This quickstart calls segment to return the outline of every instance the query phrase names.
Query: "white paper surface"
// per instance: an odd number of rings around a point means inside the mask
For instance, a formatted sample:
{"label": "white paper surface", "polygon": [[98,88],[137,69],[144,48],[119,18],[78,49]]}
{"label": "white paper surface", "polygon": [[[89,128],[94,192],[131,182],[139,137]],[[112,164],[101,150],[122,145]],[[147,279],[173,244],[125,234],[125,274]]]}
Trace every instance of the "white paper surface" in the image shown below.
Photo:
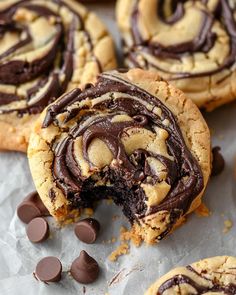
{"label": "white paper surface", "polygon": [[[100,295],[107,293],[111,295],[142,295],[152,282],[175,266],[180,265],[185,265],[203,258],[218,255],[236,255],[236,227],[234,226],[227,234],[223,234],[224,220],[231,219],[236,225],[236,185],[233,179],[234,159],[236,152],[236,138],[235,134],[236,118],[236,103],[223,107],[213,113],[205,115],[213,134],[213,144],[221,147],[226,163],[226,168],[222,174],[211,179],[205,196],[204,201],[213,213],[207,218],[197,217],[194,213],[188,218],[188,222],[156,246],[148,247],[144,245],[139,248],[131,247],[130,254],[120,257],[116,263],[108,261],[109,254],[118,246],[119,242],[112,244],[102,243],[112,238],[119,236],[119,230],[121,225],[129,226],[120,210],[113,205],[108,205],[106,201],[99,205],[94,216],[101,222],[101,233],[95,245],[87,245],[79,242],[74,235],[72,225],[59,231],[50,219],[52,238],[42,244],[34,245],[29,242],[25,233],[25,225],[19,221],[15,213],[16,207],[25,196],[34,189],[28,166],[26,156],[19,153],[0,153],[0,295],[22,295],[77,294]],[[68,270],[72,262],[79,254],[83,248],[100,263],[101,271],[99,279],[96,283],[88,286],[83,291],[83,285],[77,283],[64,272],[61,283],[46,285],[35,280],[32,274],[38,261],[42,258],[49,255],[57,256],[62,262],[64,271]],[[119,37],[114,20],[114,13],[111,8],[113,4],[105,5],[98,7],[97,12],[108,25],[118,43]],[[116,221],[112,221],[114,214],[122,217]],[[118,273],[118,277],[113,283],[109,284]],[[93,4],[89,7],[96,8]]]}

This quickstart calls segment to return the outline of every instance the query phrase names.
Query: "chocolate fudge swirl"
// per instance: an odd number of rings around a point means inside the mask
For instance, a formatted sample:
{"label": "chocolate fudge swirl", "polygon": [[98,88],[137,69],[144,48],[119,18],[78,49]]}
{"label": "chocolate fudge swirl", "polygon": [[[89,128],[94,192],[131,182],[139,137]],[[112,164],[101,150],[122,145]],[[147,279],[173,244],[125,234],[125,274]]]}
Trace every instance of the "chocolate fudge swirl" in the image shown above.
{"label": "chocolate fudge swirl", "polygon": [[111,196],[116,204],[121,205],[125,214],[131,222],[139,221],[150,215],[160,212],[167,212],[169,217],[167,227],[157,238],[162,239],[173,227],[177,219],[187,212],[192,202],[202,190],[204,185],[202,171],[197,161],[187,147],[176,119],[172,112],[158,99],[139,87],[125,80],[116,72],[100,74],[96,85],[88,85],[83,92],[78,88],[63,96],[55,103],[48,107],[42,127],[47,128],[53,126],[59,129],[62,136],[49,145],[53,155],[52,175],[57,185],[63,192],[73,207],[89,207],[94,201]]}
{"label": "chocolate fudge swirl", "polygon": [[[186,266],[184,273],[182,267],[180,270],[180,274],[176,274],[169,279],[162,283],[158,289],[156,295],[163,295],[167,292],[172,292],[172,294],[176,294],[177,287],[181,290],[181,285],[185,286],[185,290],[188,289],[190,294],[195,294],[199,295],[213,293],[229,295],[233,295],[236,294],[236,284],[231,283],[225,284],[217,280],[215,277],[211,279],[207,273],[207,271],[203,271],[202,273],[197,272],[192,266]],[[235,282],[235,269],[229,270],[228,272],[224,271],[220,271],[216,272],[218,276],[223,275],[232,275]],[[176,273],[179,271],[177,269]]]}
{"label": "chocolate fudge swirl", "polygon": [[[131,67],[139,67],[145,69],[153,68],[158,70],[163,76],[169,80],[174,80],[198,77],[207,77],[219,73],[223,70],[234,70],[236,59],[236,20],[235,16],[236,8],[236,1],[220,0],[211,1],[207,0],[168,1],[162,0],[151,1],[150,5],[142,0],[135,0],[130,17],[130,27],[132,34],[131,39],[124,36],[124,45],[127,64]],[[156,10],[156,14],[154,17],[154,10]],[[142,8],[146,5],[145,9]]]}
{"label": "chocolate fudge swirl", "polygon": [[[31,0],[29,1],[17,1],[12,4],[2,1],[0,4],[0,114],[16,112],[20,115],[27,113],[32,114],[38,113],[54,99],[75,85],[77,86],[81,84],[79,73],[75,74],[76,71],[83,67],[86,61],[94,62],[97,73],[102,71],[101,65],[94,55],[92,42],[89,34],[85,27],[84,22],[85,16],[80,14],[78,7],[71,2],[64,0],[41,1]],[[79,49],[84,50],[84,55],[81,55]]]}

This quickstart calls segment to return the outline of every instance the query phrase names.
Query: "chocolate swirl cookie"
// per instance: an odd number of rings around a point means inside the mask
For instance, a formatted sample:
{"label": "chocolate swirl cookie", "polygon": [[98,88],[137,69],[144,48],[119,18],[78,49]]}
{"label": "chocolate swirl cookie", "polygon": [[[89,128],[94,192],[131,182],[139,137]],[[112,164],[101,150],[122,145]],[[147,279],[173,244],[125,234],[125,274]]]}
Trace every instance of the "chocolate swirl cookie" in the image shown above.
{"label": "chocolate swirl cookie", "polygon": [[236,295],[236,258],[227,256],[220,256],[206,259],[200,261],[192,264],[185,267],[179,267],[171,271],[162,277],[153,284],[145,294],[146,295],[166,295],[193,294],[200,295],[204,294],[231,295]]}
{"label": "chocolate swirl cookie", "polygon": [[117,9],[117,20],[122,34],[125,59],[127,66],[155,70],[165,79],[170,81],[175,86],[180,89],[200,107],[211,110],[236,98],[236,2],[227,0],[185,0],[181,1],[167,0],[118,0]]}
{"label": "chocolate swirl cookie", "polygon": [[96,15],[88,11],[80,4],[72,0],[39,0],[19,1],[1,0],[0,5],[0,149],[26,151],[32,124],[44,108],[56,98],[63,94],[64,92],[87,83],[95,81],[95,77],[104,70],[112,69],[116,66],[113,42],[106,29]]}
{"label": "chocolate swirl cookie", "polygon": [[30,141],[28,154],[31,171],[37,189],[44,203],[52,215],[59,221],[67,218],[75,208],[91,207],[94,202],[111,196],[116,205],[121,206],[125,215],[133,225],[136,231],[146,242],[151,243],[161,239],[171,231],[182,220],[183,216],[196,208],[199,204],[210,173],[210,147],[209,130],[197,107],[178,90],[161,79],[157,74],[137,69],[133,69],[126,73],[108,72],[100,75],[95,85],[90,84],[82,91],[78,88],[63,96],[45,110],[35,125]]}

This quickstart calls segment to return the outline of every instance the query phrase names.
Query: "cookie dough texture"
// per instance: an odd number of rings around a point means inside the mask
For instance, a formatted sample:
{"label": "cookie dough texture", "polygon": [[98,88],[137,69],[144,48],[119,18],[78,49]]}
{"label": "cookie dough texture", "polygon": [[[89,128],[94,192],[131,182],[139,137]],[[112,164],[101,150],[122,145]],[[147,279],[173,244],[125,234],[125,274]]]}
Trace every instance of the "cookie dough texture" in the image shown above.
{"label": "cookie dough texture", "polygon": [[139,67],[145,69],[150,69],[158,72],[164,79],[168,80],[176,87],[180,89],[200,107],[210,111],[219,106],[234,100],[236,96],[236,47],[235,43],[236,25],[236,1],[220,0],[175,1],[163,0],[118,0],[117,5],[117,21],[122,35],[124,52],[126,65],[129,67]]}
{"label": "cookie dough texture", "polygon": [[0,5],[0,20],[1,24],[0,33],[0,149],[26,151],[30,133],[33,123],[38,117],[40,112],[51,102],[65,92],[90,82],[94,82],[97,75],[104,70],[116,68],[116,61],[113,42],[105,27],[95,14],[86,10],[84,6],[73,0],[39,0],[19,1],[1,0]]}
{"label": "cookie dough texture", "polygon": [[192,264],[185,267],[179,267],[172,270],[162,277],[155,282],[148,290],[145,295],[178,295],[185,294],[183,295],[198,294],[216,294],[218,295],[223,294],[232,295],[236,294],[236,258],[227,256],[219,256],[217,257],[208,258]]}
{"label": "cookie dough texture", "polygon": [[71,216],[73,209],[93,206],[93,201],[112,196],[115,203],[123,208],[124,213],[134,227],[136,234],[148,243],[153,243],[163,238],[175,228],[182,220],[185,215],[196,209],[199,205],[210,174],[210,137],[208,128],[200,112],[193,102],[185,97],[183,93],[161,79],[157,73],[145,71],[138,69],[132,69],[126,73],[122,73],[114,71],[101,74],[94,86],[89,85],[83,91],[76,89],[60,98],[43,112],[33,129],[28,150],[28,157],[33,178],[39,194],[49,211],[58,221],[62,221]]}

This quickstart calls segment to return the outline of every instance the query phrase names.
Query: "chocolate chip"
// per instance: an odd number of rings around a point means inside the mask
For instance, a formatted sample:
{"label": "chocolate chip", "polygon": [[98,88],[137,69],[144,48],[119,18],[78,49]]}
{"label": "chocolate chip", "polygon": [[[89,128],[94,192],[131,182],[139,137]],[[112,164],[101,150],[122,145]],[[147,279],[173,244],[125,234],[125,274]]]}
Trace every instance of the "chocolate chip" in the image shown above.
{"label": "chocolate chip", "polygon": [[211,175],[214,176],[219,175],[223,170],[225,166],[225,162],[223,157],[221,153],[220,152],[221,148],[219,147],[215,147],[212,149],[213,159],[212,166],[212,170]]}
{"label": "chocolate chip", "polygon": [[20,220],[25,223],[28,223],[34,218],[42,216],[49,216],[50,214],[49,212],[41,200],[37,192],[32,192],[25,198],[17,208],[17,214]]}
{"label": "chocolate chip", "polygon": [[37,207],[32,203],[27,202],[23,202],[18,206],[17,210],[17,214],[20,220],[24,222],[25,223],[29,223],[32,219],[36,217],[41,216],[41,212],[38,207]]}
{"label": "chocolate chip", "polygon": [[98,277],[99,272],[99,268],[98,263],[83,250],[82,252],[81,250],[80,256],[74,260],[71,266],[71,270],[70,271],[73,278],[78,282],[84,284],[88,284],[94,282]]}
{"label": "chocolate chip", "polygon": [[94,243],[97,238],[98,233],[100,229],[100,225],[98,221],[92,218],[87,218],[78,222],[75,226],[74,231],[76,235],[81,241],[85,243],[90,244]]}
{"label": "chocolate chip", "polygon": [[28,237],[31,242],[36,243],[42,242],[46,240],[49,236],[49,226],[47,222],[44,218],[40,217],[37,217],[30,221],[27,227],[27,228],[26,232]]}
{"label": "chocolate chip", "polygon": [[47,257],[46,257],[39,261],[36,267],[35,273],[37,278],[41,281],[46,282],[57,282],[61,280],[62,265],[58,258],[51,256]]}

